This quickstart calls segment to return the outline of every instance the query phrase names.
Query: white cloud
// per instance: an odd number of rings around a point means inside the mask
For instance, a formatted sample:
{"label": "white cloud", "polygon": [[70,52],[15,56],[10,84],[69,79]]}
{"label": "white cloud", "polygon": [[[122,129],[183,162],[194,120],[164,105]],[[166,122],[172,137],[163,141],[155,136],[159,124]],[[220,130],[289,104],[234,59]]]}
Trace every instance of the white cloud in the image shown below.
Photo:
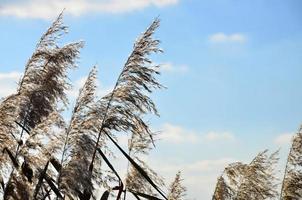
{"label": "white cloud", "polygon": [[198,135],[196,132],[188,130],[185,129],[180,126],[174,125],[167,123],[165,124],[164,124],[162,128],[163,128],[162,132],[160,135],[160,139],[161,139],[166,142],[178,144],[183,143],[195,143],[199,141]]}
{"label": "white cloud", "polygon": [[286,145],[290,144],[292,139],[294,135],[294,133],[283,133],[285,134],[281,134],[277,136],[274,140],[274,143],[278,145]]}
{"label": "white cloud", "polygon": [[221,158],[215,159],[197,160],[190,163],[185,163],[181,162],[181,163],[162,158],[163,159],[155,159],[151,161],[151,166],[154,166],[155,171],[159,174],[164,174],[166,179],[168,180],[168,185],[172,181],[177,171],[181,170],[182,174],[183,181],[183,185],[187,188],[188,198],[190,199],[194,198],[203,199],[210,199],[211,196],[215,187],[216,181],[218,177],[223,171],[224,168],[229,164],[237,161],[236,159],[228,157],[223,157]]}
{"label": "white cloud", "polygon": [[199,172],[212,171],[213,169],[217,169],[222,171],[225,166],[235,161],[234,159],[228,158],[220,158],[222,159],[212,160],[204,160],[198,161],[194,163],[188,165],[183,169],[186,169],[190,171]]}
{"label": "white cloud", "polygon": [[207,143],[224,142],[235,141],[235,137],[232,133],[228,132],[214,132],[214,131],[203,134],[192,130],[189,130],[181,126],[168,123],[167,123],[162,126],[162,132],[160,135],[160,139],[167,143],[168,142],[169,143],[176,144],[189,143],[193,144],[201,142]]}
{"label": "white cloud", "polygon": [[163,161],[159,162],[158,160],[158,162],[163,164],[161,167],[161,171],[165,172],[163,173],[170,171],[177,171],[180,169],[187,172],[187,173],[194,174],[196,173],[203,174],[206,172],[214,171],[217,172],[222,172],[223,170],[227,165],[236,161],[234,158],[218,158],[220,159],[215,159],[201,160],[186,164],[182,164],[178,163],[179,164],[173,163],[169,163]]}
{"label": "white cloud", "polygon": [[13,72],[4,73],[0,73],[0,98],[5,97],[15,92],[16,90],[17,84],[22,75],[22,73],[15,71],[11,71]]}
{"label": "white cloud", "polygon": [[228,132],[208,132],[204,137],[205,141],[234,141],[235,139],[234,135],[232,133]]}
{"label": "white cloud", "polygon": [[49,19],[53,19],[61,11],[66,7],[66,13],[75,16],[79,16],[84,14],[93,12],[110,13],[122,13],[134,11],[143,9],[150,6],[162,7],[177,4],[179,0],[97,0],[99,1],[93,0],[26,0],[22,1],[9,1],[8,3],[4,3],[0,4],[0,15],[9,16],[15,16],[21,18],[30,18]]}
{"label": "white cloud", "polygon": [[247,41],[247,37],[244,35],[240,33],[236,33],[227,35],[227,34],[220,32],[221,33],[216,33],[212,35],[209,36],[209,41],[213,43],[225,43],[229,42],[236,43],[245,43]]}
{"label": "white cloud", "polygon": [[184,176],[184,181],[185,185],[188,189],[192,196],[197,197],[203,197],[197,199],[210,199],[212,195],[216,185],[217,179],[221,174],[226,166],[231,163],[236,162],[237,160],[233,158],[218,158],[220,159],[202,160],[186,165],[184,165],[182,169]]}
{"label": "white cloud", "polygon": [[188,71],[189,69],[187,65],[174,65],[174,64],[167,62],[169,63],[163,63],[161,66],[161,71],[168,72],[184,73]]}

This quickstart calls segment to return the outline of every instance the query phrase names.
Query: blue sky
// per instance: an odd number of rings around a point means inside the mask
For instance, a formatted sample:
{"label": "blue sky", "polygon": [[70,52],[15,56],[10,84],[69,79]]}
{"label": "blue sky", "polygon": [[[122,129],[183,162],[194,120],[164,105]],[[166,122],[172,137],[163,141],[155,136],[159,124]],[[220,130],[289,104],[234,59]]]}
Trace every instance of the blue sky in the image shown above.
{"label": "blue sky", "polygon": [[[217,177],[227,163],[237,160],[248,161],[260,151],[269,148],[274,151],[281,147],[281,163],[284,161],[291,135],[297,130],[302,120],[302,81],[301,77],[302,71],[302,2],[298,0],[248,0],[244,1],[234,0],[113,0],[102,1],[64,0],[43,1],[32,0],[16,1],[0,0],[0,50],[1,54],[0,65],[0,96],[4,96],[12,92],[27,60],[33,52],[36,42],[59,12],[65,7],[65,22],[70,28],[70,33],[64,38],[62,43],[82,39],[87,43],[82,51],[79,68],[70,74],[77,90],[82,80],[93,65],[97,64],[99,68],[100,94],[103,94],[111,88],[132,48],[134,40],[150,23],[157,16],[163,21],[155,36],[162,41],[161,47],[165,50],[165,54],[154,56],[156,63],[163,63],[161,82],[169,88],[152,94],[161,114],[161,118],[150,117],[153,129],[162,131],[162,138],[149,160],[169,182],[178,169],[182,170],[190,199],[209,199]],[[69,96],[73,97],[74,91]]]}

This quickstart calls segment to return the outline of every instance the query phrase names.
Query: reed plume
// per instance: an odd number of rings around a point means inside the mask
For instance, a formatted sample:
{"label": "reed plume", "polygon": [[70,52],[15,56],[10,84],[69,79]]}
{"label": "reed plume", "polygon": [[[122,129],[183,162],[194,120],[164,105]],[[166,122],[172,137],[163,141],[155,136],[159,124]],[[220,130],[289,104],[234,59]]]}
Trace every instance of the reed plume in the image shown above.
{"label": "reed plume", "polygon": [[[148,155],[150,150],[153,148],[154,142],[154,137],[155,135],[152,131],[151,136],[145,132],[140,133],[142,134],[136,134],[132,133],[130,138],[128,141],[128,153],[148,174],[153,181],[160,187],[164,187],[165,185],[163,178],[156,173],[146,162],[141,159]],[[145,194],[149,194],[154,196],[158,196],[152,187],[144,177],[129,162],[128,165],[130,164],[130,168],[127,171],[126,179],[125,184],[126,189],[133,192],[137,192]]]}
{"label": "reed plume", "polygon": [[157,18],[137,40],[134,45],[133,50],[126,62],[119,76],[112,92],[102,98],[98,102],[98,111],[102,120],[99,126],[99,132],[96,143],[94,152],[91,159],[90,170],[92,170],[99,141],[102,135],[107,134],[111,134],[112,131],[118,131],[131,132],[134,134],[148,134],[153,141],[151,132],[147,123],[143,120],[142,116],[150,112],[158,115],[155,105],[149,96],[145,94],[150,93],[155,89],[162,88],[162,85],[155,79],[154,75],[159,74],[158,70],[159,66],[154,64],[148,57],[151,53],[163,52],[158,48],[159,40],[153,39],[152,36],[154,32],[159,25],[159,21]]}
{"label": "reed plume", "polygon": [[[18,177],[25,170],[20,169],[19,159],[23,160],[22,166],[29,166],[30,160],[34,161],[33,157],[28,155],[28,147],[38,146],[41,141],[39,141],[43,136],[48,137],[49,133],[40,132],[36,138],[38,132],[32,131],[42,123],[40,127],[45,126],[43,120],[48,120],[48,125],[52,124],[51,117],[49,117],[51,113],[58,112],[57,108],[59,102],[68,103],[65,92],[69,87],[67,80],[67,70],[76,66],[76,60],[79,54],[79,49],[83,46],[82,42],[71,43],[61,47],[57,46],[57,41],[63,33],[67,31],[67,27],[63,25],[62,21],[63,13],[61,13],[51,26],[41,38],[36,47],[35,51],[25,66],[25,72],[19,83],[16,94],[11,95],[1,102],[0,109],[0,117],[5,119],[0,123],[0,139],[5,139],[5,143],[1,143],[1,148],[8,154],[1,155],[2,165],[11,160],[13,169],[10,174],[4,190],[4,196],[9,199],[11,195],[8,189],[23,184],[19,182],[25,180]],[[17,127],[22,128],[19,132]]]}
{"label": "reed plume", "polygon": [[[37,44],[34,52],[26,64],[24,73],[18,84],[17,92],[0,101],[0,146],[2,153],[0,157],[0,191],[4,200],[17,199],[74,199],[87,200],[96,198],[95,194],[96,186],[108,189],[103,197],[108,199],[109,191],[117,188],[108,186],[118,178],[120,184],[118,200],[122,192],[131,191],[134,195],[146,198],[157,198],[156,190],[166,199],[160,187],[164,186],[163,179],[145,163],[140,156],[147,155],[154,145],[154,134],[145,120],[144,115],[151,113],[159,115],[154,103],[148,95],[154,90],[164,87],[157,81],[155,76],[159,74],[159,65],[154,64],[149,58],[150,54],[163,52],[158,48],[159,40],[153,39],[153,35],[159,24],[159,19],[155,20],[137,40],[134,45],[133,50],[126,62],[111,93],[101,98],[95,96],[97,71],[95,67],[91,70],[84,85],[80,90],[68,124],[62,117],[62,111],[68,104],[66,92],[71,87],[67,75],[68,70],[77,67],[77,60],[84,42],[77,42],[59,46],[57,41],[69,30],[63,23],[63,14],[62,12],[42,36]],[[107,144],[108,139],[119,149],[128,160],[130,166],[126,180],[127,187],[124,187],[121,178],[108,160],[112,154]],[[115,132],[127,132],[132,134],[129,145],[129,155],[120,148],[116,141]],[[106,163],[112,171],[108,173],[102,169],[102,162]],[[116,177],[112,176],[112,172]]]}
{"label": "reed plume", "polygon": [[169,188],[169,192],[167,197],[168,199],[169,200],[184,200],[184,199],[186,195],[186,189],[182,184],[181,173],[182,172],[178,171],[173,182],[171,184]]}
{"label": "reed plume", "polygon": [[284,200],[301,199],[302,197],[302,167],[301,169],[302,163],[302,129],[301,127],[297,134],[295,134],[293,138],[292,143],[289,154],[287,160],[284,177],[283,177],[281,190],[280,199]]}
{"label": "reed plume", "polygon": [[[93,152],[95,143],[92,136],[96,134],[97,129],[96,125],[94,112],[91,112],[95,105],[96,80],[97,72],[96,67],[93,67],[88,76],[88,77],[83,86],[80,90],[74,107],[72,112],[71,119],[67,128],[66,128],[61,157],[60,161],[62,166],[58,180],[59,188],[63,190],[64,194],[75,197],[81,195],[85,192],[91,195],[93,190],[92,173],[88,169],[89,163],[88,159]],[[98,162],[99,166],[100,162]]]}
{"label": "reed plume", "polygon": [[267,150],[259,153],[249,164],[245,164],[238,162],[231,164],[225,168],[223,175],[219,177],[216,186],[215,191],[212,198],[214,200],[223,200],[227,199],[236,200],[242,200],[249,199],[253,200],[270,199],[276,198],[278,195],[276,180],[274,169],[276,164],[278,160],[278,151],[269,155],[267,154]]}

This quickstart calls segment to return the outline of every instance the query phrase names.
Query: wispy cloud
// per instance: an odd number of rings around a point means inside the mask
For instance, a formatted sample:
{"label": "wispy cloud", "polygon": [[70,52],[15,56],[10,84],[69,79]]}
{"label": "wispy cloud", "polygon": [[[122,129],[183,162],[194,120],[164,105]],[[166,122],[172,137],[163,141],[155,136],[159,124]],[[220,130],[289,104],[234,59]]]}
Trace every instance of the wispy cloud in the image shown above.
{"label": "wispy cloud", "polygon": [[274,143],[277,145],[281,145],[279,146],[286,145],[290,144],[292,139],[294,135],[294,133],[283,133],[285,134],[281,134],[277,136],[274,140]]}
{"label": "wispy cloud", "polygon": [[21,72],[13,71],[12,72],[4,73],[0,73],[0,98],[5,97],[15,92],[16,90],[17,84],[22,75],[22,73]]}
{"label": "wispy cloud", "polygon": [[194,163],[189,164],[185,166],[184,165],[184,169],[188,170],[189,171],[196,172],[200,172],[213,171],[214,169],[218,171],[223,171],[224,168],[229,164],[236,161],[235,159],[231,158],[221,158],[219,159],[205,160],[201,160]]}
{"label": "wispy cloud", "polygon": [[235,136],[232,133],[228,132],[208,132],[208,133],[204,135],[204,139],[207,141],[233,141],[235,140]]}
{"label": "wispy cloud", "polygon": [[[162,165],[161,169],[162,169],[163,172],[174,171],[178,171],[179,169],[183,169],[183,170],[188,172],[193,173],[197,172],[201,174],[208,171],[218,171],[222,172],[224,168],[225,167],[229,164],[236,161],[236,159],[232,158],[220,158],[218,159],[213,159],[201,160],[186,164],[179,164],[165,163],[168,165]],[[164,163],[166,162],[162,162],[160,163]]]}
{"label": "wispy cloud", "polygon": [[170,159],[162,160],[152,160],[152,166],[161,166],[155,170],[160,174],[165,174],[165,176],[169,181],[169,182],[173,180],[175,173],[181,169],[184,180],[184,184],[187,188],[190,195],[200,198],[197,199],[209,199],[211,196],[215,187],[216,181],[218,177],[222,172],[225,167],[229,164],[238,161],[234,158],[228,157],[223,157],[221,158],[213,159],[197,160],[190,163],[181,163],[169,160]]}
{"label": "wispy cloud", "polygon": [[236,139],[234,135],[232,133],[228,132],[215,132],[213,131],[205,133],[200,133],[196,131],[188,129],[178,125],[167,123],[162,126],[162,131],[160,135],[160,139],[167,143],[178,144],[182,144],[186,143],[195,144],[200,142],[207,143],[226,142],[235,141]]}
{"label": "wispy cloud", "polygon": [[5,3],[0,4],[0,15],[11,16],[15,16],[21,18],[30,18],[49,19],[53,19],[62,9],[66,8],[66,13],[75,16],[79,16],[84,14],[93,12],[96,13],[111,13],[113,14],[129,12],[143,9],[150,6],[161,7],[177,4],[179,0],[113,0],[100,0],[98,1],[92,0],[30,0],[18,1],[16,0],[12,0]]}
{"label": "wispy cloud", "polygon": [[178,73],[186,73],[189,69],[190,68],[186,65],[176,65],[169,62],[165,63],[164,62],[161,66],[161,71],[165,72]]}
{"label": "wispy cloud", "polygon": [[243,34],[239,33],[230,34],[226,34],[222,32],[218,33],[216,33],[209,36],[209,41],[212,43],[245,43],[247,41],[247,37]]}
{"label": "wispy cloud", "polygon": [[199,138],[198,134],[196,132],[189,130],[183,128],[183,127],[167,123],[165,124],[164,124],[162,128],[162,132],[160,135],[160,139],[161,139],[166,142],[179,144],[182,143],[194,143],[198,142]]}

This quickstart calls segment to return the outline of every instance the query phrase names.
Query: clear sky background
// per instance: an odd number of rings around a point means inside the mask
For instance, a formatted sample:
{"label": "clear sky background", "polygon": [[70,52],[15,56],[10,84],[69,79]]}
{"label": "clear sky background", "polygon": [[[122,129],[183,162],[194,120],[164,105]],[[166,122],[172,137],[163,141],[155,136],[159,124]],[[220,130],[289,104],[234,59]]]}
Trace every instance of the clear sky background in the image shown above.
{"label": "clear sky background", "polygon": [[149,159],[150,165],[170,182],[177,171],[182,169],[185,186],[188,190],[188,199],[210,199],[217,178],[228,163],[238,160],[248,162],[259,152],[267,148],[274,151],[281,147],[281,155],[280,166],[284,165],[291,137],[299,127],[302,119],[302,1],[297,0],[164,0],[23,0],[0,0],[0,97],[5,96],[13,92],[28,59],[31,55],[39,38],[62,9],[66,8],[64,21],[70,28],[70,32],[62,41],[85,40],[86,44],[82,51],[79,68],[70,74],[76,88],[68,94],[72,98],[92,66],[99,65],[99,93],[103,94],[112,88],[137,36],[151,23],[154,18],[159,16],[162,22],[155,36],[162,41],[161,46],[166,52],[154,58],[156,62],[163,64],[160,80],[168,89],[153,93],[153,97],[161,114],[161,118],[149,117],[154,131],[162,131],[161,139]]}

